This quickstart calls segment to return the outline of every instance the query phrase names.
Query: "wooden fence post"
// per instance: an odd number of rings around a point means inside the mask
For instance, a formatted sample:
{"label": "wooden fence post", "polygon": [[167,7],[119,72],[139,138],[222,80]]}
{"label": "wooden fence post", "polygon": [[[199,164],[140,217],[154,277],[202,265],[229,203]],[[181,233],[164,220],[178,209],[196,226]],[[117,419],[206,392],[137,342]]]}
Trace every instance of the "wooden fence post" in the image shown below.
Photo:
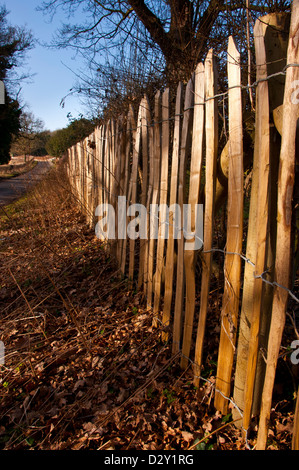
{"label": "wooden fence post", "polygon": [[[118,144],[119,160],[120,158],[119,165],[119,183],[118,187],[119,187],[118,195],[126,198],[125,183],[126,154],[125,150],[126,146],[125,118],[122,115],[119,121],[119,137]],[[123,244],[125,240],[119,236],[119,232],[118,230],[117,251],[117,258],[119,266],[121,269],[122,259],[122,252]],[[121,229],[122,235],[126,236],[126,214],[123,214],[124,217],[122,221],[124,225]],[[120,230],[120,227],[117,228]]]}
{"label": "wooden fence post", "polygon": [[287,59],[287,64],[291,64],[286,71],[286,77],[283,108],[282,136],[278,185],[277,224],[277,242],[275,266],[275,280],[277,284],[274,291],[271,322],[268,342],[266,376],[263,389],[261,410],[256,447],[260,451],[266,448],[274,382],[277,363],[285,321],[286,310],[288,297],[288,291],[279,286],[289,287],[291,267],[291,232],[292,210],[292,201],[295,173],[295,149],[297,120],[299,104],[294,94],[294,88],[298,88],[299,72],[298,66],[291,66],[298,62],[299,28],[299,0],[293,0]]}
{"label": "wooden fence post", "polygon": [[83,158],[83,152],[82,143],[80,142],[78,143],[77,144],[78,166],[78,200],[79,200],[82,212],[83,212],[83,163],[84,165]]}
{"label": "wooden fence post", "polygon": [[[195,233],[197,220],[197,206],[199,198],[203,152],[204,113],[205,89],[205,71],[204,66],[201,62],[195,69],[193,126],[190,173],[189,192],[188,201],[191,218],[190,225],[191,232]],[[185,275],[186,299],[184,325],[182,348],[181,368],[185,369],[188,364],[188,360],[190,353],[192,337],[196,290],[195,283],[195,263],[197,255],[197,251],[187,248],[190,243],[194,244],[198,242],[194,239],[185,241],[184,254]]]}
{"label": "wooden fence post", "polygon": [[[130,198],[130,202],[132,205],[137,203],[137,194],[138,172],[138,165],[140,152],[141,138],[141,122],[142,104],[142,100],[139,109],[138,114],[137,125],[134,142],[133,153],[131,176],[130,185],[131,189]],[[134,277],[135,257],[135,238],[131,237],[129,241],[130,256],[129,261],[129,278],[132,282]]]}
{"label": "wooden fence post", "polygon": [[292,444],[292,450],[299,450],[299,388],[298,386],[297,394],[296,405],[294,415],[293,433]]}
{"label": "wooden fence post", "polygon": [[103,204],[104,202],[104,195],[103,191],[104,185],[104,162],[105,136],[105,126],[103,125],[101,126],[100,137],[100,144],[98,156],[99,160],[99,170],[100,190],[100,203]]}
{"label": "wooden fence post", "polygon": [[[181,116],[182,110],[183,84],[180,82],[177,88],[175,111],[172,158],[169,209],[169,231],[167,243],[165,271],[164,305],[163,308],[162,322],[163,326],[169,327],[170,325],[172,299],[173,295],[173,287],[175,263],[174,250],[174,226],[178,221],[175,219],[173,211],[177,200],[178,176],[179,167],[180,145]],[[167,331],[162,333],[162,340],[167,341],[169,336]]]}
{"label": "wooden fence post", "polygon": [[201,373],[202,357],[203,346],[207,313],[211,271],[212,255],[211,248],[212,250],[214,219],[214,205],[216,182],[216,168],[218,144],[218,106],[216,97],[213,99],[217,92],[217,79],[213,51],[209,51],[205,63],[205,100],[206,116],[205,121],[206,147],[205,196],[204,229],[204,240],[202,258],[202,272],[199,319],[198,324],[195,350],[194,385],[198,387]]}
{"label": "wooden fence post", "polygon": [[87,215],[87,166],[87,150],[86,146],[87,144],[87,140],[85,139],[81,141],[83,160],[83,166],[82,170],[83,182],[83,197],[82,201],[83,207],[83,211],[85,218]]}
{"label": "wooden fence post", "polygon": [[111,164],[110,165],[110,189],[109,187],[110,195],[110,204],[114,205],[113,204],[115,196],[116,195],[112,192],[114,191],[115,178],[116,150],[116,124],[114,120],[113,118],[111,121],[111,131],[110,142],[111,140],[110,146],[111,150],[110,157]]}
{"label": "wooden fence post", "polygon": [[95,184],[94,193],[95,200],[94,203],[95,207],[97,207],[100,203],[100,166],[99,162],[100,136],[100,129],[97,125],[94,132],[95,140],[95,144],[94,165],[94,186]]}
{"label": "wooden fence post", "polygon": [[113,172],[112,197],[112,204],[114,209],[115,215],[115,229],[116,239],[114,240],[112,245],[113,249],[113,254],[116,259],[119,259],[119,243],[120,245],[119,233],[121,229],[119,226],[118,197],[120,194],[121,163],[122,156],[121,153],[121,143],[122,123],[123,117],[119,116],[115,124],[114,149],[114,168]]}
{"label": "wooden fence post", "polygon": [[[257,244],[255,264],[255,276],[260,276],[265,269],[267,240],[268,220],[269,188],[269,171],[270,137],[269,114],[269,103],[268,84],[266,80],[267,74],[267,65],[265,48],[261,22],[258,18],[255,25],[254,32],[255,41],[256,63],[257,67],[256,76],[257,81],[262,80],[258,83],[256,95],[256,112],[255,143],[259,150],[258,156],[259,160],[258,167],[258,203],[256,223],[257,239]],[[263,290],[264,284],[261,278],[256,278],[254,282],[253,297],[253,308],[251,321],[247,373],[245,385],[243,423],[243,427],[246,431],[250,425],[255,380],[259,345],[260,318],[261,314]]]}
{"label": "wooden fence post", "polygon": [[[112,176],[113,166],[112,168],[113,162],[113,156],[112,139],[113,125],[113,121],[110,119],[108,122],[108,131],[107,152],[108,150],[107,159],[107,198],[108,204],[111,204],[112,188]],[[110,245],[110,243],[108,240],[108,244]]]}
{"label": "wooden fence post", "polygon": [[157,320],[156,318],[159,314],[161,291],[161,283],[162,271],[164,264],[164,258],[165,236],[168,227],[166,227],[167,219],[166,207],[167,203],[168,179],[169,142],[169,90],[168,88],[163,92],[162,99],[162,137],[161,142],[162,146],[161,151],[161,170],[160,193],[159,203],[160,207],[159,216],[159,222],[156,261],[156,265],[154,289],[154,305],[153,309],[154,321],[154,326],[157,326]]}
{"label": "wooden fence post", "polygon": [[150,107],[148,98],[145,95],[144,101],[145,105],[144,112],[143,141],[143,142],[147,141],[148,157],[149,172],[147,190],[146,198],[147,220],[147,237],[144,244],[144,257],[143,280],[143,288],[144,296],[147,297],[148,283],[148,278],[149,244],[149,229],[150,215],[149,215],[152,196],[153,185],[154,175],[153,152],[153,129],[150,123],[151,119]]}
{"label": "wooden fence post", "polygon": [[[149,137],[148,126],[150,121],[149,110],[149,105],[148,100],[145,95],[142,101],[141,120],[141,134],[142,156],[142,185],[141,204],[146,207],[147,199],[148,188],[149,166]],[[147,271],[147,260],[146,256],[147,240],[145,239],[140,239],[140,248],[139,265],[140,267],[138,271],[138,289],[141,289],[143,283],[145,279],[145,268]]]}
{"label": "wooden fence post", "polygon": [[177,249],[177,266],[176,289],[174,317],[173,334],[173,344],[172,351],[174,355],[180,350],[181,332],[182,328],[184,296],[184,247],[183,224],[183,207],[185,200],[185,179],[186,167],[190,141],[190,131],[192,123],[194,95],[193,90],[193,78],[189,80],[189,81],[186,87],[182,128],[180,154],[179,178],[178,195],[178,205],[180,210],[179,219],[179,226],[180,234],[178,238]]}
{"label": "wooden fence post", "polygon": [[[133,108],[130,105],[127,117],[126,141],[125,158],[125,173],[124,190],[124,194],[126,197],[126,205],[128,205],[130,201],[131,193],[131,188],[129,184],[130,166],[130,158],[132,143],[134,147],[134,130],[136,126],[135,124]],[[124,276],[126,268],[127,248],[127,237],[123,240],[122,249],[122,253],[121,258],[122,256],[121,267],[121,272]],[[128,219],[126,216],[126,225],[125,230],[127,234],[127,227]]]}
{"label": "wooden fence post", "polygon": [[156,242],[153,234],[151,228],[154,227],[157,222],[157,215],[155,212],[155,206],[159,204],[160,169],[161,155],[161,106],[161,94],[159,90],[155,96],[154,125],[153,171],[153,186],[152,199],[150,208],[150,238],[149,242],[148,265],[148,275],[147,306],[152,308],[153,279],[154,265],[156,246]]}
{"label": "wooden fence post", "polygon": [[108,125],[106,124],[104,125],[103,134],[103,184],[103,204],[109,203],[108,202],[107,197],[107,175],[108,169],[107,164],[108,156],[107,158],[108,150]]}
{"label": "wooden fence post", "polygon": [[92,144],[94,141],[94,132],[88,136],[86,140],[87,166],[86,170],[87,182],[87,192],[86,199],[87,205],[86,209],[87,213],[87,222],[90,228],[93,226],[94,222],[93,212],[94,178],[94,149],[92,148]]}
{"label": "wooden fence post", "polygon": [[239,301],[240,286],[242,239],[243,235],[243,142],[242,119],[241,80],[240,55],[231,36],[228,45],[228,72],[229,94],[229,166],[228,197],[227,236],[225,266],[225,281],[221,317],[221,330],[216,381],[215,402],[215,408],[226,415],[228,402],[225,397],[229,397],[231,386],[231,378],[235,348]]}

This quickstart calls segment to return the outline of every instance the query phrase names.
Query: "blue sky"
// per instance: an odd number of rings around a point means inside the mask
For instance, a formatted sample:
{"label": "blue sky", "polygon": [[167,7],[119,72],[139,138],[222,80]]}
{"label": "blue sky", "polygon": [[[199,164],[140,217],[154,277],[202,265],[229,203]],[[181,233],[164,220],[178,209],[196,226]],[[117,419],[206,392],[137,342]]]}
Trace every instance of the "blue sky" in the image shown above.
{"label": "blue sky", "polygon": [[[83,66],[82,62],[78,57],[74,57],[74,52],[66,50],[50,50],[37,44],[36,47],[28,52],[24,71],[28,70],[34,75],[31,80],[31,83],[23,83],[21,92],[22,102],[27,104],[30,111],[38,118],[42,119],[46,128],[52,131],[66,126],[68,123],[67,115],[69,111],[73,117],[78,117],[79,113],[84,113],[84,109],[80,103],[79,98],[71,97],[67,99],[63,109],[60,105],[61,99],[65,96],[76,81],[76,77],[67,67],[77,72]],[[36,11],[36,7],[41,5],[41,0],[0,0],[0,4],[5,4],[9,12],[8,21],[14,26],[25,26],[32,31],[35,38],[43,42],[50,42],[53,35],[62,22],[67,20],[61,14],[54,17],[53,22],[40,11]]]}

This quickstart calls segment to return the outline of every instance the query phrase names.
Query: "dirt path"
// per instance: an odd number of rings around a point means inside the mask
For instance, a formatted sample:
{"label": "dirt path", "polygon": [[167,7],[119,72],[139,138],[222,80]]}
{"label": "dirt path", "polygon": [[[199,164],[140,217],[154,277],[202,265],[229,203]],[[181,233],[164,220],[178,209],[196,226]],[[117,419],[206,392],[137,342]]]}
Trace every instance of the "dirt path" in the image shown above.
{"label": "dirt path", "polygon": [[0,206],[6,205],[12,202],[25,194],[27,190],[40,180],[43,175],[49,170],[51,166],[51,162],[38,162],[36,166],[33,169],[26,173],[10,179],[6,180],[0,181]]}

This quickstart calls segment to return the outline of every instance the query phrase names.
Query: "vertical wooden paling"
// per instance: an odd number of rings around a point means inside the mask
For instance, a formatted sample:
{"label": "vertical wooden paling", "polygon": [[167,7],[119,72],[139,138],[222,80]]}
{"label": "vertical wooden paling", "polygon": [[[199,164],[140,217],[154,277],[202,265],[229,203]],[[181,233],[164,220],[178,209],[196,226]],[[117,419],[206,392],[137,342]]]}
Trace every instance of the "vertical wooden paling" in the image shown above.
{"label": "vertical wooden paling", "polygon": [[202,272],[199,317],[195,349],[194,385],[198,387],[202,361],[202,355],[209,296],[212,255],[213,232],[214,222],[214,203],[216,183],[216,168],[218,144],[218,107],[217,98],[213,98],[217,92],[217,76],[215,68],[214,52],[210,50],[205,61],[205,124],[206,146],[205,192],[204,231],[204,240],[202,258]]}
{"label": "vertical wooden paling", "polygon": [[95,143],[94,164],[94,199],[95,197],[94,203],[95,209],[99,204],[99,184],[100,186],[99,177],[99,158],[98,158],[100,142],[99,143],[99,138],[100,134],[98,125],[97,127],[96,125],[94,133]]}
{"label": "vertical wooden paling", "polygon": [[[103,205],[105,200],[104,191],[104,177],[105,179],[104,170],[104,161],[105,139],[105,126],[103,125],[96,128],[95,131],[95,135],[96,151],[95,155],[97,171],[96,170],[97,176],[96,187],[97,197],[97,208]],[[103,241],[105,236],[97,230],[97,218],[96,221],[96,234],[99,239]],[[97,216],[97,210],[96,213]]]}
{"label": "vertical wooden paling", "polygon": [[93,150],[90,146],[90,142],[92,142],[93,136],[93,134],[91,134],[87,137],[86,141],[87,161],[87,222],[90,228],[92,225],[92,217],[93,215],[92,210],[92,206],[93,184]]}
{"label": "vertical wooden paling", "polygon": [[80,201],[79,197],[80,183],[80,163],[79,148],[78,144],[79,143],[75,144],[76,166],[76,197],[78,203]]}
{"label": "vertical wooden paling", "polygon": [[162,99],[162,137],[161,141],[162,145],[161,154],[161,172],[160,193],[159,204],[160,208],[159,215],[159,229],[157,245],[156,264],[154,291],[154,307],[153,311],[154,319],[154,326],[157,326],[157,322],[155,317],[159,314],[161,291],[161,285],[162,271],[164,264],[164,253],[166,230],[168,230],[167,222],[167,214],[166,207],[167,203],[168,181],[168,171],[169,149],[169,90],[168,88],[163,92]]}
{"label": "vertical wooden paling", "polygon": [[71,183],[72,188],[73,186],[73,147],[72,147],[67,150],[67,166],[66,164],[67,176],[68,178]]}
{"label": "vertical wooden paling", "polygon": [[116,124],[113,118],[111,121],[111,134],[110,138],[111,142],[111,147],[110,162],[111,160],[110,167],[110,189],[109,187],[110,195],[110,204],[112,205],[114,204],[115,194],[113,193],[115,181],[115,170],[116,150],[115,140],[116,138]]}
{"label": "vertical wooden paling", "polygon": [[153,146],[153,128],[151,124],[151,117],[149,101],[147,97],[145,97],[146,103],[146,109],[145,118],[147,131],[148,143],[148,147],[149,155],[148,153],[149,167],[149,173],[147,195],[146,210],[147,208],[147,234],[144,253],[144,263],[143,276],[144,290],[143,288],[144,295],[147,299],[149,273],[148,269],[149,255],[150,239],[149,234],[150,226],[150,206],[152,198],[153,185],[154,177],[154,165],[153,161],[154,157]]}
{"label": "vertical wooden paling", "polygon": [[81,194],[81,209],[83,214],[85,214],[85,166],[86,168],[85,161],[85,156],[84,141],[81,141],[80,145],[81,155],[81,190],[80,188]]}
{"label": "vertical wooden paling", "polygon": [[114,123],[115,125],[114,119],[111,119],[110,122],[109,144],[109,150],[110,148],[109,155],[109,204],[113,205],[113,198],[114,196],[112,192],[114,180]]}
{"label": "vertical wooden paling", "polygon": [[81,190],[80,188],[81,194],[81,209],[83,214],[85,214],[85,166],[86,168],[85,161],[85,155],[84,146],[84,142],[83,140],[80,144],[81,156]]}
{"label": "vertical wooden paling", "polygon": [[110,154],[111,150],[110,143],[110,120],[107,121],[105,128],[106,126],[105,145],[105,160],[104,164],[105,174],[105,193],[106,203],[109,204],[110,200],[109,188],[110,186]]}
{"label": "vertical wooden paling", "polygon": [[108,125],[106,124],[104,125],[103,134],[103,186],[102,184],[103,190],[103,204],[104,204],[108,203],[107,198],[107,162],[108,134]]}
{"label": "vertical wooden paling", "polygon": [[[120,160],[119,165],[119,189],[118,196],[125,197],[126,199],[125,182],[126,153],[125,151],[126,143],[125,119],[122,115],[119,121],[119,155]],[[122,260],[122,249],[124,241],[123,236],[126,236],[126,214],[124,214],[124,218],[121,221],[122,227],[118,227],[117,255],[118,264],[121,266]],[[120,236],[120,229],[122,232],[122,236]]]}
{"label": "vertical wooden paling", "polygon": [[93,137],[93,141],[92,145],[93,149],[92,166],[92,175],[93,173],[92,182],[92,226],[94,229],[95,221],[95,210],[97,206],[97,171],[96,150],[96,127],[92,135]]}
{"label": "vertical wooden paling", "polygon": [[[141,136],[141,120],[142,106],[142,102],[140,103],[138,114],[137,127],[134,141],[133,156],[131,176],[130,184],[131,190],[130,204],[137,204],[137,193],[138,171],[138,165],[140,152]],[[129,279],[133,280],[134,275],[135,257],[135,238],[131,236],[129,243],[130,250],[129,265]]]}
{"label": "vertical wooden paling", "polygon": [[92,180],[93,180],[92,187],[92,225],[94,228],[95,222],[95,210],[97,206],[97,181],[98,179],[97,174],[98,166],[97,168],[96,151],[96,129],[95,127],[93,134],[93,141],[92,145],[93,149],[92,166],[93,177]]}
{"label": "vertical wooden paling", "polygon": [[279,286],[289,287],[291,267],[291,234],[292,212],[292,201],[295,173],[295,154],[296,132],[299,103],[294,94],[294,84],[298,84],[299,76],[299,68],[290,64],[298,64],[299,50],[299,0],[293,0],[287,59],[287,64],[291,65],[286,69],[286,76],[283,109],[282,134],[278,186],[277,219],[277,237],[275,267],[275,280],[277,284],[274,291],[271,322],[268,343],[266,372],[262,398],[262,402],[256,448],[261,451],[266,448],[272,400],[273,389],[277,363],[285,321],[288,294],[287,290]]}
{"label": "vertical wooden paling", "polygon": [[75,145],[73,146],[74,164],[74,173],[75,171],[74,178],[74,192],[76,199],[77,200],[78,200],[78,196],[79,180],[79,171],[78,158],[77,149],[77,145]]}
{"label": "vertical wooden paling", "polygon": [[[134,131],[135,127],[134,114],[132,106],[130,106],[127,116],[126,140],[125,159],[125,173],[124,190],[124,194],[126,197],[127,207],[130,199],[131,188],[129,183],[130,167],[130,162],[131,148],[134,143]],[[127,247],[127,238],[125,238],[122,245],[121,264],[121,272],[124,276],[126,269]],[[128,219],[126,216],[126,224],[125,231],[127,234],[127,227]]]}
{"label": "vertical wooden paling", "polygon": [[[109,121],[105,124],[104,135],[104,142],[103,165],[103,189],[104,203],[106,206],[109,204],[110,198],[109,192],[110,178],[110,172],[109,174],[110,168],[110,121]],[[107,241],[104,237],[105,241],[105,248],[107,251],[108,247]]]}
{"label": "vertical wooden paling", "polygon": [[[196,231],[197,215],[201,176],[203,153],[204,112],[205,91],[205,71],[204,66],[201,62],[195,70],[194,79],[194,102],[193,125],[190,172],[188,204],[188,210],[190,213],[190,229],[191,233]],[[195,306],[195,297],[196,293],[195,284],[195,263],[197,255],[197,251],[195,251],[195,245],[200,241],[195,239],[190,239],[185,241],[184,257],[185,273],[186,299],[182,350],[181,367],[186,368],[188,364],[188,359],[190,354]],[[190,245],[193,244],[193,250]]]}
{"label": "vertical wooden paling", "polygon": [[120,132],[121,125],[120,125],[122,118],[120,115],[115,123],[114,138],[114,152],[113,173],[112,196],[112,205],[114,209],[115,217],[115,232],[116,238],[113,242],[113,254],[116,259],[118,255],[119,237],[119,232],[121,228],[118,225],[119,218],[118,209],[118,197],[120,193],[120,180],[121,162],[120,143],[121,139]]}
{"label": "vertical wooden paling", "polygon": [[225,397],[229,397],[231,388],[231,379],[235,347],[239,305],[241,262],[243,222],[243,142],[242,119],[241,80],[240,57],[232,37],[230,37],[228,47],[229,120],[229,167],[227,221],[227,233],[226,252],[224,269],[225,281],[221,315],[221,330],[218,357],[215,398],[215,408],[226,415],[228,402]]}
{"label": "vertical wooden paling", "polygon": [[83,206],[82,200],[83,194],[83,178],[82,174],[83,170],[83,159],[82,152],[83,154],[82,143],[80,142],[75,146],[77,147],[78,165],[78,200],[80,204],[80,208],[82,211],[83,212],[82,206]]}
{"label": "vertical wooden paling", "polygon": [[83,153],[83,211],[85,218],[87,215],[87,181],[88,183],[87,176],[87,140],[86,138],[81,142]]}
{"label": "vertical wooden paling", "polygon": [[100,189],[100,203],[104,205],[104,161],[105,141],[105,125],[101,125],[100,143],[99,154],[98,154],[100,169],[99,167]]}
{"label": "vertical wooden paling", "polygon": [[190,136],[190,132],[192,121],[194,97],[193,84],[193,79],[190,79],[186,87],[184,106],[180,152],[179,178],[178,193],[178,206],[180,210],[178,223],[180,232],[178,237],[177,250],[177,265],[176,288],[173,332],[173,340],[172,351],[175,355],[180,349],[181,335],[183,315],[184,285],[184,247],[183,224],[183,207],[185,200],[185,183],[187,154],[189,150]]}
{"label": "vertical wooden paling", "polygon": [[[142,185],[141,204],[146,207],[148,187],[149,159],[149,152],[148,125],[150,120],[149,113],[149,105],[148,100],[145,95],[142,101],[141,122],[141,133],[142,155]],[[147,239],[140,239],[140,248],[139,265],[140,267],[138,271],[138,289],[140,289],[144,280],[144,266],[146,259],[146,254]]]}
{"label": "vertical wooden paling", "polygon": [[[164,303],[163,307],[162,324],[166,327],[170,326],[171,309],[173,293],[173,287],[175,263],[174,249],[175,245],[174,230],[174,225],[178,222],[175,218],[174,213],[174,208],[177,202],[178,175],[179,167],[180,143],[181,119],[183,96],[183,85],[180,81],[177,88],[175,112],[172,158],[169,209],[169,229],[166,252],[165,275]],[[167,331],[165,331],[162,336],[164,341],[167,341],[169,336]]]}
{"label": "vertical wooden paling", "polygon": [[161,141],[160,143],[161,135],[161,94],[159,90],[155,96],[154,122],[153,165],[153,187],[151,204],[150,209],[150,238],[149,242],[148,265],[148,279],[147,302],[147,306],[152,307],[153,280],[154,262],[156,247],[156,240],[154,234],[151,230],[157,223],[157,215],[155,208],[159,203],[160,168],[161,154]]}
{"label": "vertical wooden paling", "polygon": [[88,148],[89,162],[89,170],[88,168],[89,174],[88,195],[88,223],[90,228],[92,228],[93,224],[93,203],[94,197],[93,199],[94,189],[94,180],[93,182],[94,176],[94,150],[93,146],[94,138],[94,132],[89,135],[88,141],[88,145],[87,150]]}
{"label": "vertical wooden paling", "polygon": [[[255,134],[256,144],[259,148],[258,181],[258,203],[256,224],[257,238],[257,247],[255,265],[255,277],[260,275],[265,271],[268,219],[269,187],[269,171],[270,137],[269,114],[269,105],[268,82],[264,80],[267,76],[267,72],[266,55],[261,21],[257,19],[254,30],[256,61],[257,70],[256,77],[258,84],[256,94],[256,117]],[[263,282],[261,278],[256,278],[254,282],[252,319],[251,321],[247,373],[245,385],[243,423],[243,428],[247,430],[250,423],[254,388],[258,353],[259,343],[259,336],[260,318],[262,305],[263,287]]]}
{"label": "vertical wooden paling", "polygon": [[[114,154],[114,120],[110,118],[109,123],[108,148],[109,148],[107,165],[108,167],[108,189],[107,187],[108,204],[113,207],[113,195],[112,191],[114,178],[113,168]],[[107,244],[108,248],[110,254],[113,254],[112,245],[113,247],[113,240],[112,240],[108,238],[107,240]]]}
{"label": "vertical wooden paling", "polygon": [[86,195],[87,219],[87,223],[90,227],[91,225],[91,220],[92,214],[91,210],[92,198],[92,161],[93,157],[92,152],[89,145],[91,137],[92,136],[88,136],[86,139],[86,157],[87,155],[86,168],[87,182],[86,186],[87,190]]}
{"label": "vertical wooden paling", "polygon": [[75,165],[75,194],[77,202],[79,201],[79,196],[80,178],[80,168],[79,161],[78,148],[78,144],[75,144],[74,147]]}
{"label": "vertical wooden paling", "polygon": [[298,386],[297,394],[296,405],[294,415],[293,435],[292,442],[292,450],[299,450],[299,388]]}
{"label": "vertical wooden paling", "polygon": [[73,163],[74,165],[73,152],[73,147],[70,147],[67,152],[68,156],[67,161],[67,176],[71,184],[72,190],[74,186],[74,170]]}

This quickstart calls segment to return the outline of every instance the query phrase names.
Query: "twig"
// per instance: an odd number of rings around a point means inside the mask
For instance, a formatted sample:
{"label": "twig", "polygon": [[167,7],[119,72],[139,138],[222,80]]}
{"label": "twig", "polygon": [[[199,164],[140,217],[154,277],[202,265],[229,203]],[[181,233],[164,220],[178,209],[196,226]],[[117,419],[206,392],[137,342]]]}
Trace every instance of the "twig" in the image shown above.
{"label": "twig", "polygon": [[206,435],[200,440],[192,445],[192,446],[188,448],[188,451],[193,449],[198,445],[204,441],[208,439],[213,435],[219,431],[232,424],[235,422],[239,421],[243,418],[238,418],[234,420],[227,423],[220,427],[216,429],[210,433]]}

